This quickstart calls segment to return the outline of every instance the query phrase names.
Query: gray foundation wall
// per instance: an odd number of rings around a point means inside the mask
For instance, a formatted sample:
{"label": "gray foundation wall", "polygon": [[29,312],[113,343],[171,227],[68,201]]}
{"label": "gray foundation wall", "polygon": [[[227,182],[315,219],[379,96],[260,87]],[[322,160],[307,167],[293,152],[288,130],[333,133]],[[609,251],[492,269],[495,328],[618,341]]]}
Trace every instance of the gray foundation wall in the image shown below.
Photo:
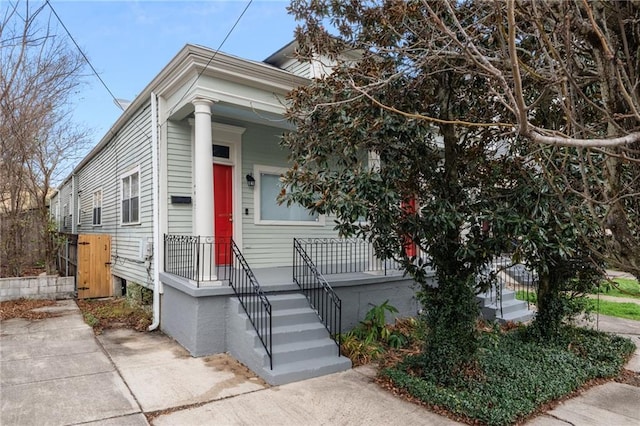
{"label": "gray foundation wall", "polygon": [[229,297],[233,294],[229,287],[206,288],[197,289],[180,284],[172,280],[164,280],[162,278],[164,291],[161,301],[161,330],[173,338],[189,351],[192,356],[203,356],[227,351],[226,343],[227,323],[227,306]]}
{"label": "gray foundation wall", "polygon": [[387,313],[387,322],[392,323],[396,318],[415,317],[421,307],[416,297],[416,293],[419,289],[419,285],[409,278],[399,277],[389,277],[388,281],[362,283],[338,282],[330,283],[342,301],[342,332],[350,331],[362,321],[369,310],[375,306],[380,305],[388,300],[388,304],[399,310],[397,314]]}
{"label": "gray foundation wall", "polygon": [[[161,330],[173,338],[189,351],[192,356],[203,356],[231,351],[236,356],[250,349],[245,346],[239,334],[246,333],[246,323],[238,315],[239,304],[234,303],[235,297],[231,288],[227,286],[197,288],[184,280],[168,274],[161,273],[164,291],[161,300]],[[411,279],[400,276],[373,276],[367,279],[349,280],[330,283],[342,301],[342,331],[346,332],[357,326],[371,308],[387,301],[399,311],[396,315],[387,315],[387,321],[392,322],[398,317],[414,317],[420,308],[416,295],[419,286]]]}
{"label": "gray foundation wall", "polygon": [[256,345],[251,344],[258,336],[248,323],[247,317],[242,314],[244,311],[238,299],[233,295],[229,300],[229,310],[227,340],[227,350],[233,357],[245,365],[257,371],[264,368],[263,355],[263,351],[257,352],[255,349]]}

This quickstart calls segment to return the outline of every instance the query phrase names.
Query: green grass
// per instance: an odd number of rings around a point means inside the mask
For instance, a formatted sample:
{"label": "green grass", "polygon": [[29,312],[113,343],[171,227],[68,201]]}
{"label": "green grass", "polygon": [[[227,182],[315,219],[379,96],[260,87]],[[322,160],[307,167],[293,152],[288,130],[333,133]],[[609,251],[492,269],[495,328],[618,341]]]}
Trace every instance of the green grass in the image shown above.
{"label": "green grass", "polygon": [[630,302],[623,302],[625,303],[600,300],[591,300],[593,308],[593,313],[598,312],[603,315],[640,321],[640,305]]}
{"label": "green grass", "polygon": [[[598,305],[594,295],[591,304],[594,313],[598,312],[603,315],[640,321],[640,305],[630,302],[620,302],[605,300],[600,300]],[[633,292],[638,290],[638,283],[634,280],[619,278],[615,280],[624,291]],[[537,296],[534,291],[518,290],[516,293],[516,299],[521,300],[527,300],[534,305],[537,301]],[[602,290],[601,294],[617,297],[632,297],[627,294],[621,292],[617,289],[613,288],[606,292]],[[634,297],[640,299],[640,296]]]}
{"label": "green grass", "polygon": [[619,297],[635,298],[640,299],[640,284],[637,280],[625,278],[614,278],[615,285],[605,281],[601,286],[599,292],[610,296]]}
{"label": "green grass", "polygon": [[521,290],[517,290],[516,293],[516,299],[526,301],[528,301],[535,304],[537,301],[537,293],[534,291]]}
{"label": "green grass", "polygon": [[569,394],[594,378],[610,378],[618,375],[626,360],[636,348],[630,340],[592,330],[566,327],[558,337],[542,341],[530,339],[526,328],[516,329],[506,333],[497,331],[483,333],[477,362],[458,376],[448,376],[446,380],[439,380],[427,368],[423,368],[421,355],[408,356],[398,364],[382,371],[381,376],[387,378],[397,387],[431,406],[445,407],[450,412],[478,423],[490,425],[507,425],[522,421],[536,411],[540,406]]}

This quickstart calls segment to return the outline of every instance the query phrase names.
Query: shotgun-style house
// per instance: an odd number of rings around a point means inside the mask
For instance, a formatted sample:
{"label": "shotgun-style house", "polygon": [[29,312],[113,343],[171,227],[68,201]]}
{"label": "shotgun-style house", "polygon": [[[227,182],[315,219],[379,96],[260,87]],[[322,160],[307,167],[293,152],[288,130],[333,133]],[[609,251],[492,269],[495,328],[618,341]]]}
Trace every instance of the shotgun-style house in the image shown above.
{"label": "shotgun-style house", "polygon": [[[355,326],[372,306],[388,301],[400,310],[399,316],[414,315],[418,309],[412,281],[375,258],[366,242],[339,239],[331,218],[311,214],[300,206],[278,205],[276,198],[281,189],[279,177],[287,166],[287,152],[278,143],[283,132],[295,131],[284,118],[286,92],[319,75],[321,67],[298,62],[293,57],[294,42],[261,62],[247,60],[199,46],[186,45],[128,106],[114,125],[58,189],[52,200],[52,213],[60,231],[81,236],[96,234],[108,237],[111,257],[107,264],[112,287],[117,291],[133,282],[153,290],[154,324],[196,356],[228,352],[273,385],[348,369],[351,361],[339,355],[337,335]],[[91,279],[77,285],[80,298],[89,287]],[[93,265],[80,261],[78,275]]]}

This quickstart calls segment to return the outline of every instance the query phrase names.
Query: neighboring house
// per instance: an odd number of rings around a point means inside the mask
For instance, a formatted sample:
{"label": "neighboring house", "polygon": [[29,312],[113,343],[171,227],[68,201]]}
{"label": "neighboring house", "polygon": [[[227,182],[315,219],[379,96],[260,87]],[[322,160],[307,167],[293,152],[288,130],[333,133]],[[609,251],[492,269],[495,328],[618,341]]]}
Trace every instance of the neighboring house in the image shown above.
{"label": "neighboring house", "polygon": [[418,309],[412,281],[397,273],[387,273],[385,265],[375,259],[366,243],[339,239],[332,218],[310,214],[300,206],[277,205],[276,197],[280,190],[279,176],[287,167],[287,151],[278,144],[283,133],[294,130],[283,117],[286,93],[318,75],[322,68],[293,60],[293,42],[262,62],[250,61],[196,45],[186,45],[132,102],[89,155],[81,161],[52,197],[51,210],[60,231],[77,234],[109,234],[111,239],[111,270],[114,288],[136,283],[154,290],[154,324],[187,348],[194,357],[228,351],[271,383],[282,383],[345,369],[351,366],[328,336],[354,327],[371,307],[388,299],[404,315],[414,315]]}

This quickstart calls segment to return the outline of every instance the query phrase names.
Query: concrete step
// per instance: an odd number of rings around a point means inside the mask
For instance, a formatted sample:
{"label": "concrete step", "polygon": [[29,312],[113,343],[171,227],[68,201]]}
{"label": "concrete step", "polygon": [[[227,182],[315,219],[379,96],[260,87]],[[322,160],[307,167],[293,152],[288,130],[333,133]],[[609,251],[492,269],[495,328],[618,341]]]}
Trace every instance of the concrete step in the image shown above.
{"label": "concrete step", "polygon": [[303,308],[281,309],[274,309],[272,312],[272,323],[273,327],[287,326],[308,323],[313,323],[319,321],[317,313],[309,307]]}
{"label": "concrete step", "polygon": [[501,296],[502,302],[496,299],[496,292],[481,293],[475,297],[481,309],[481,314],[484,319],[490,321],[496,320],[502,322],[512,321],[513,322],[524,322],[528,321],[533,317],[534,313],[528,309],[527,302],[515,299],[515,291],[503,288]]}
{"label": "concrete step", "polygon": [[503,302],[508,301],[516,300],[516,292],[512,290],[507,289],[503,289],[502,292],[501,297],[503,301]]}
{"label": "concrete step", "polygon": [[[272,339],[273,345],[285,344],[290,343],[307,340],[311,340],[330,336],[323,324],[318,321],[317,322],[283,326],[272,327]],[[261,344],[257,335],[255,337],[256,343]]]}
{"label": "concrete step", "polygon": [[[330,338],[322,338],[324,339],[305,340],[291,343],[277,344],[273,344],[273,353],[274,367],[304,361],[312,362],[315,359],[325,357],[333,356],[337,358],[339,355],[338,345]],[[268,354],[264,353],[264,367],[268,368],[269,364]]]}
{"label": "concrete step", "polygon": [[287,363],[283,365],[275,365],[273,370],[267,369],[260,373],[260,376],[271,385],[279,385],[326,375],[347,370],[351,368],[351,361],[347,358],[343,356],[330,355],[328,356],[315,358],[307,360]]}
{"label": "concrete step", "polygon": [[487,306],[495,304],[496,299],[501,298],[503,302],[509,301],[516,300],[516,292],[512,290],[508,289],[502,289],[502,293],[498,295],[495,291],[489,292],[480,293],[476,295],[476,299],[480,304],[481,307]]}
{"label": "concrete step", "polygon": [[[310,323],[318,320],[317,313],[309,307],[305,308],[284,309],[280,310],[272,308],[272,328],[279,327]],[[262,312],[252,312],[255,321],[260,322],[264,319],[266,322],[266,313]],[[247,317],[246,329],[252,330],[253,326]],[[238,313],[241,315],[247,315],[241,307],[240,308],[241,312]]]}
{"label": "concrete step", "polygon": [[489,305],[495,302],[497,295],[495,292],[483,292],[485,293],[480,293],[476,295],[476,300],[481,308],[485,306]]}
{"label": "concrete step", "polygon": [[234,322],[237,326],[238,332],[232,334],[234,339],[241,339],[245,343],[235,341],[229,346],[232,354],[270,384],[277,385],[310,378],[345,370],[352,367],[349,358],[339,356],[339,349],[319,319],[315,311],[310,308],[306,299],[302,294],[268,295],[268,299],[272,305],[272,330],[273,370],[270,369],[270,360],[249,319],[237,300],[231,302],[239,306],[232,308],[232,312],[237,312]]}
{"label": "concrete step", "polygon": [[501,323],[511,322],[520,323],[524,323],[529,321],[533,319],[535,315],[535,312],[530,310],[525,310],[523,311],[519,311],[508,313],[501,315],[497,315],[495,319]]}
{"label": "concrete step", "polygon": [[483,311],[486,310],[494,310],[499,313],[505,314],[522,310],[527,310],[527,302],[519,300],[514,299],[510,300],[503,300],[502,302],[492,303],[483,307]]}
{"label": "concrete step", "polygon": [[[268,294],[266,295],[270,304],[271,304],[273,310],[300,308],[309,307],[307,300],[303,294],[297,293],[279,293],[277,294]],[[248,308],[252,308],[252,303],[259,303],[261,302],[253,301],[248,304]]]}

